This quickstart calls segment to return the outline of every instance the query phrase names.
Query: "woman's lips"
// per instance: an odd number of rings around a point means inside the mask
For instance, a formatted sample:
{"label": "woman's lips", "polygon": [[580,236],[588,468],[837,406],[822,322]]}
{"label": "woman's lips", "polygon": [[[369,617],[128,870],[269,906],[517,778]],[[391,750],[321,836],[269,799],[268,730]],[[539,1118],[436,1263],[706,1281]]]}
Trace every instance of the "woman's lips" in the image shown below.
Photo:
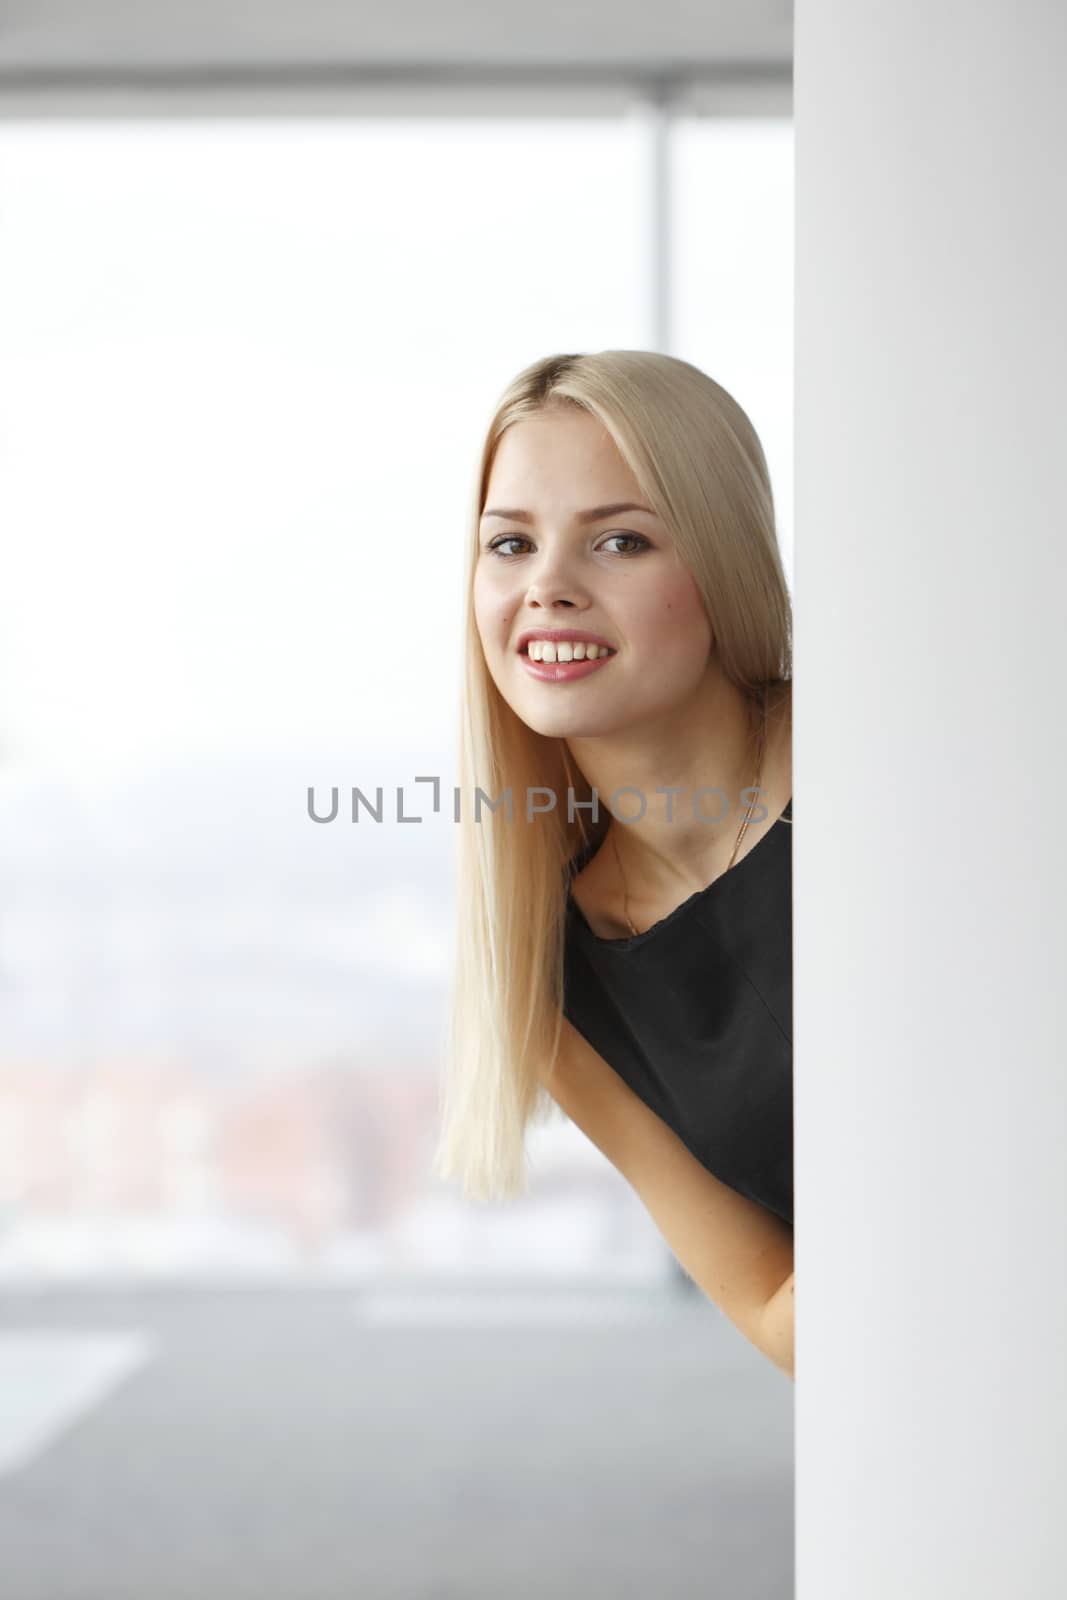
{"label": "woman's lips", "polygon": [[591,675],[607,665],[615,658],[614,654],[591,660],[552,663],[532,660],[524,650],[520,655],[520,659],[525,669],[533,676],[545,682],[554,683],[567,682]]}

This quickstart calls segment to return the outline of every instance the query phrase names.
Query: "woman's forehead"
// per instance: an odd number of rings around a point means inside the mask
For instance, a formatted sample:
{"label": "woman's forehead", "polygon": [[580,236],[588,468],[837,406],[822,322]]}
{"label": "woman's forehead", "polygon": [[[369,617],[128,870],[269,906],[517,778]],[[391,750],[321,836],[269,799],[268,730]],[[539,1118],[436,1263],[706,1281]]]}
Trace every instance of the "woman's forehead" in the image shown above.
{"label": "woman's forehead", "polygon": [[603,424],[587,414],[568,416],[526,418],[506,429],[497,447],[487,485],[495,503],[502,494],[510,504],[516,493],[573,503],[574,509],[583,509],[596,499],[604,501],[626,497],[642,502],[643,498],[632,473]]}

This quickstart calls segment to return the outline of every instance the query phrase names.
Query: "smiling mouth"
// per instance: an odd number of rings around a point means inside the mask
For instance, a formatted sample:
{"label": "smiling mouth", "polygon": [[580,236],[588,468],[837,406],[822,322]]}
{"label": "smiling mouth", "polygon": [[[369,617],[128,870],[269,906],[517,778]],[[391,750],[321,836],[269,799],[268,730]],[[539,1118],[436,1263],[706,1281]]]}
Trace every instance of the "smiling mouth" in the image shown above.
{"label": "smiling mouth", "polygon": [[578,641],[557,641],[533,639],[518,653],[529,660],[551,664],[598,660],[607,658],[617,653],[611,647]]}
{"label": "smiling mouth", "polygon": [[573,657],[569,660],[561,658],[553,660],[546,657],[538,659],[524,651],[518,653],[518,658],[528,676],[547,686],[562,686],[579,682],[603,671],[617,652],[608,647],[588,647],[593,652],[581,658]]}

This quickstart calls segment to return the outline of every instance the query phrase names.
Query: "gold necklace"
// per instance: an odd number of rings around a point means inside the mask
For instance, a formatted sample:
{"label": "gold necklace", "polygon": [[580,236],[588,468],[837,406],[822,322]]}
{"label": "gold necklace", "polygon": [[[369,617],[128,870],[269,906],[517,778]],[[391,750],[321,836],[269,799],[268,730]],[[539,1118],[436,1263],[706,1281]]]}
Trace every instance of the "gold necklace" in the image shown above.
{"label": "gold necklace", "polygon": [[[638,931],[629,917],[628,908],[628,896],[625,875],[623,871],[615,831],[610,830],[615,858],[623,890],[624,918],[632,936],[637,936]],[[725,871],[731,871],[756,802],[753,798],[748,806],[736,839],[733,851]],[[756,778],[753,787],[759,791],[765,749],[766,731],[766,716],[761,724],[760,740]]]}

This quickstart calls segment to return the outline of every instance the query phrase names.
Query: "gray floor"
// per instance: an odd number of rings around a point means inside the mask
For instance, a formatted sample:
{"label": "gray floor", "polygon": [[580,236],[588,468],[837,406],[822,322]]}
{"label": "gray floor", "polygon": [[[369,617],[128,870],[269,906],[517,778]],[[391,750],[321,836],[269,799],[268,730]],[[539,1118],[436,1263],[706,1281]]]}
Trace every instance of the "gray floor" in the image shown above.
{"label": "gray floor", "polygon": [[793,1383],[764,1360],[697,1292],[671,1301],[654,1290],[576,1294],[552,1289],[484,1292],[471,1321],[455,1291],[149,1290],[0,1295],[0,1334],[24,1352],[55,1333],[134,1336],[151,1354],[30,1456],[0,1472],[0,1541],[3,1600],[511,1600],[650,1600],[790,1600],[793,1594]]}

